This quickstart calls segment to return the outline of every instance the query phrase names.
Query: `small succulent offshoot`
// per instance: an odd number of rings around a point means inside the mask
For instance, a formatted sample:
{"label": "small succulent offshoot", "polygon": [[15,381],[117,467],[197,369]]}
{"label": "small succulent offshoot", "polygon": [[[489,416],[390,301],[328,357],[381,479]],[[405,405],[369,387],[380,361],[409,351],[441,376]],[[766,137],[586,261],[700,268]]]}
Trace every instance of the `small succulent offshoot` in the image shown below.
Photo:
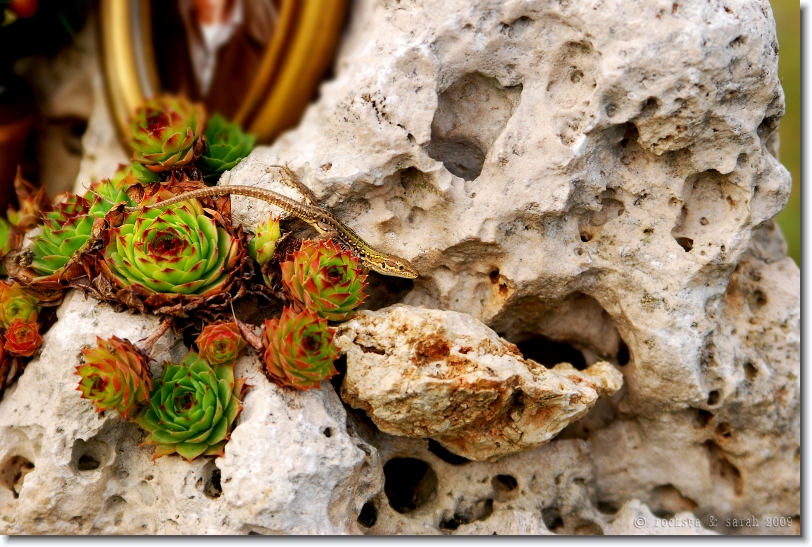
{"label": "small succulent offshoot", "polygon": [[328,326],[327,320],[318,316],[315,311],[308,309],[297,312],[293,308],[285,307],[279,319],[266,320],[262,339],[264,351],[263,358],[267,372],[279,385],[302,390],[314,388],[318,389],[322,381],[327,380],[338,373],[333,363],[340,352],[333,342],[334,333]]}
{"label": "small succulent offshoot", "polygon": [[205,132],[208,143],[208,147],[202,154],[197,163],[204,172],[204,179],[207,184],[214,184],[224,172],[232,169],[245,157],[250,153],[254,146],[255,139],[253,135],[243,133],[238,124],[229,122],[219,114],[214,114],[211,118]]}
{"label": "small succulent offshoot", "polygon": [[201,139],[206,122],[206,115],[203,107],[184,98],[165,95],[148,101],[136,111],[131,123],[131,132],[130,143],[135,152],[132,159],[155,173],[184,166],[199,157],[204,147],[204,143]]}
{"label": "small succulent offshoot", "polygon": [[110,409],[115,409],[125,418],[139,407],[149,401],[149,395],[153,385],[150,370],[142,353],[127,340],[114,337],[106,340],[97,336],[97,347],[82,350],[85,363],[76,367],[76,374],[81,377],[77,388],[81,393],[81,398],[90,400],[98,413]]}
{"label": "small succulent offshoot", "polygon": [[177,453],[189,461],[201,456],[222,455],[232,426],[242,407],[241,403],[246,386],[244,378],[234,378],[234,366],[222,365],[212,366],[194,352],[189,352],[180,364],[166,363],[162,377],[156,384],[151,396],[150,404],[136,417],[136,422],[149,433],[143,444],[157,445],[153,459],[170,454]]}
{"label": "small succulent offshoot", "polygon": [[240,333],[238,326],[235,322],[210,324],[206,326],[196,340],[199,356],[211,365],[234,365],[240,353],[245,348],[246,343]]}
{"label": "small succulent offshoot", "polygon": [[300,249],[281,264],[282,282],[292,296],[297,309],[307,308],[315,311],[318,315],[331,321],[342,321],[349,318],[366,297],[364,292],[366,275],[362,273],[357,257],[345,250],[331,240],[323,241],[304,240]]}
{"label": "small succulent offshoot", "polygon": [[15,320],[25,323],[36,323],[41,309],[39,302],[35,297],[25,292],[18,283],[9,284],[0,281],[0,327],[8,329]]}
{"label": "small succulent offshoot", "polygon": [[14,355],[24,357],[31,357],[42,344],[42,339],[39,333],[39,325],[35,322],[24,322],[16,318],[8,328],[5,334],[4,350]]}

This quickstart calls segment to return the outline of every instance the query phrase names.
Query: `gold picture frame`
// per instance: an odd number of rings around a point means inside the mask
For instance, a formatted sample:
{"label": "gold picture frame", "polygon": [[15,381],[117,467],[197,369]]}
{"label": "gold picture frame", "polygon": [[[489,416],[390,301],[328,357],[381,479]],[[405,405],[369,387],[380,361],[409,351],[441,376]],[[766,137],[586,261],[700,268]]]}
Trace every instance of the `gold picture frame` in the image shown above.
{"label": "gold picture frame", "polygon": [[[280,0],[279,17],[272,36],[264,52],[259,70],[248,87],[234,118],[245,130],[257,136],[259,142],[267,143],[297,123],[332,60],[346,14],[347,0]],[[101,56],[109,105],[122,139],[126,141],[129,135],[129,121],[136,108],[148,98],[161,93],[161,86],[154,57],[151,22],[151,2],[140,0],[102,0],[99,4],[99,29]]]}

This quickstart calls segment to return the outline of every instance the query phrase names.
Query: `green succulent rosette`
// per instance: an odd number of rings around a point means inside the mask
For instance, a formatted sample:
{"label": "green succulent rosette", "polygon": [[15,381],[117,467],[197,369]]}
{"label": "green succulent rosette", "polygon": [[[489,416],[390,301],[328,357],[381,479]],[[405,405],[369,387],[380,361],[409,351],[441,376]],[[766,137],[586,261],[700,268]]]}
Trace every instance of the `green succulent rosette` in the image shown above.
{"label": "green succulent rosette", "polygon": [[138,184],[143,186],[160,181],[160,176],[156,173],[148,169],[143,165],[136,162],[126,165],[120,165],[116,172],[111,180],[116,189],[124,191],[131,186]]}
{"label": "green succulent rosette", "polygon": [[133,160],[144,165],[149,170],[159,172],[183,166],[194,160],[202,151],[204,144],[201,138],[206,121],[206,116],[203,107],[182,97],[165,95],[150,100],[137,110],[132,120],[130,143],[134,151]]}
{"label": "green succulent rosette", "polygon": [[319,241],[305,240],[298,251],[281,264],[282,282],[292,296],[297,307],[314,310],[319,316],[332,321],[341,321],[349,318],[366,297],[364,292],[366,275],[362,273],[356,256],[345,250],[331,240]]}
{"label": "green succulent rosette", "polygon": [[128,207],[136,205],[126,192],[126,188],[118,185],[112,179],[99,181],[92,184],[85,195],[86,199],[90,200],[92,204],[89,208],[89,214],[95,218],[99,218],[104,216],[116,205],[123,202]]}
{"label": "green succulent rosette", "polygon": [[36,323],[41,307],[37,298],[25,292],[19,283],[10,284],[0,281],[0,327],[7,329],[16,320],[26,323]]}
{"label": "green succulent rosette", "polygon": [[61,270],[79,250],[83,248],[90,238],[92,230],[94,219],[89,213],[90,205],[87,199],[76,195],[71,195],[65,200],[55,206],[54,210],[43,215],[44,222],[42,228],[41,233],[32,239],[31,251],[34,257],[30,267],[40,276],[49,276]]}
{"label": "green succulent rosette", "polygon": [[189,352],[180,364],[166,363],[161,380],[157,382],[151,396],[149,406],[143,410],[135,420],[149,434],[143,444],[157,445],[153,459],[170,454],[177,453],[189,461],[203,455],[222,455],[231,428],[242,407],[242,399],[245,388],[245,378],[234,378],[233,366],[223,365],[212,367],[195,352]]}
{"label": "green succulent rosette", "polygon": [[200,357],[211,365],[233,365],[246,344],[235,321],[226,323],[218,323],[206,326],[196,340]]}
{"label": "green succulent rosette", "polygon": [[0,275],[4,275],[5,273],[2,261],[3,257],[12,250],[16,249],[20,239],[19,233],[0,215]]}
{"label": "green succulent rosette", "polygon": [[340,352],[333,342],[334,333],[328,326],[327,320],[319,317],[314,310],[306,309],[297,313],[293,308],[285,307],[279,319],[266,320],[262,339],[264,351],[263,359],[268,374],[280,385],[302,390],[320,387],[321,382],[330,378],[337,373],[333,363]]}
{"label": "green succulent rosette", "polygon": [[156,208],[129,214],[123,224],[112,231],[101,267],[106,276],[121,288],[139,287],[149,293],[205,296],[221,292],[230,279],[232,271],[238,264],[240,255],[239,239],[217,225],[216,221],[204,215],[200,204],[196,199],[170,206],[164,210]]}
{"label": "green succulent rosette", "polygon": [[197,163],[204,172],[204,181],[209,184],[214,184],[224,172],[232,169],[245,157],[250,153],[254,146],[256,138],[252,135],[243,133],[238,124],[229,122],[219,114],[214,114],[211,118],[205,133],[208,144],[207,148],[200,157]]}
{"label": "green succulent rosette", "polygon": [[126,417],[138,407],[148,402],[152,384],[152,378],[144,356],[128,341],[114,336],[107,341],[97,336],[97,347],[81,350],[86,363],[76,367],[76,373],[81,378],[77,388],[83,398],[92,401],[98,413],[112,408],[118,410],[122,417]]}

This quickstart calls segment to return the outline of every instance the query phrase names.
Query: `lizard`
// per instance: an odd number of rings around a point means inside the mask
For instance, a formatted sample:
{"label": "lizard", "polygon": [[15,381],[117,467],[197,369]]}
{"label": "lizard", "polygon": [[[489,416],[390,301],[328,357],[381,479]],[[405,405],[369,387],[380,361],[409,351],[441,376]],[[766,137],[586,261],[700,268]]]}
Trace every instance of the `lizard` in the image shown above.
{"label": "lizard", "polygon": [[[193,190],[155,204],[145,206],[125,207],[124,212],[131,213],[156,208],[161,208],[185,201],[218,195],[239,195],[261,200],[271,204],[308,223],[321,234],[337,239],[342,246],[357,254],[362,264],[369,269],[385,275],[413,279],[418,277],[418,272],[408,261],[400,257],[375,250],[360,237],[357,233],[337,219],[332,213],[314,204],[316,197],[293,176],[290,181],[284,181],[303,194],[306,203],[300,203],[295,200],[271,190],[249,186],[236,185],[230,186],[218,186]],[[285,166],[288,176],[292,174]]]}

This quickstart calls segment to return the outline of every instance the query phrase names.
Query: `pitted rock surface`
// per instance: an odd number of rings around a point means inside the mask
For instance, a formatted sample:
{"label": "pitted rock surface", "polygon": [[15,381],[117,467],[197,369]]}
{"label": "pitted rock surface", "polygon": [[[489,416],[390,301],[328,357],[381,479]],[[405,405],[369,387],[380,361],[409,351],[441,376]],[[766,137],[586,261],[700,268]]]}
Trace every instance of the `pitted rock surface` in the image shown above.
{"label": "pitted rock surface", "polygon": [[[357,451],[336,453],[311,437],[328,415],[338,424],[343,412],[330,394],[286,396],[268,387],[247,396],[245,414],[256,421],[248,429],[278,439],[273,420],[248,403],[261,392],[276,399],[253,404],[272,412],[299,448],[288,454],[277,446],[267,446],[267,469],[243,458],[264,448],[247,445],[240,421],[226,450],[229,473],[246,484],[247,492],[228,491],[215,500],[196,495],[211,463],[198,466],[163,458],[152,465],[167,470],[149,511],[135,510],[135,500],[153,500],[141,484],[69,471],[73,443],[90,443],[101,419],[60,397],[46,407],[39,404],[52,386],[49,372],[36,371],[69,361],[77,349],[57,344],[49,333],[38,365],[32,364],[2,404],[6,497],[0,515],[9,532],[656,533],[650,522],[637,529],[636,519],[695,515],[709,531],[732,534],[800,533],[800,277],[771,218],[785,205],[792,181],[778,160],[777,126],[784,112],[783,93],[777,78],[778,46],[768,0],[360,0],[354,3],[334,70],[298,126],[269,147],[258,148],[219,183],[267,186],[295,197],[290,189],[275,183],[271,165],[288,162],[321,201],[374,246],[412,260],[422,275],[412,283],[371,276],[373,310],[396,303],[468,313],[520,348],[525,357],[549,366],[565,360],[584,368],[604,360],[623,374],[623,389],[596,402],[591,412],[533,451],[508,454],[495,462],[468,462],[433,441],[382,434],[360,411],[347,412]],[[105,108],[97,100],[82,169],[85,178],[123,158]],[[235,197],[234,216],[249,229],[266,220],[269,207],[259,202]],[[744,515],[792,519],[791,527],[728,528],[724,522]],[[291,487],[274,458],[306,458]],[[115,460],[121,471],[140,477],[129,440]],[[292,499],[290,512],[255,490],[269,484]],[[127,335],[130,317],[110,321],[110,334]],[[303,517],[297,489],[314,500]],[[240,473],[244,465],[259,473],[252,485]],[[225,498],[251,501],[227,511]],[[111,438],[130,439],[137,431],[119,430]],[[66,436],[48,440],[58,421]]]}

